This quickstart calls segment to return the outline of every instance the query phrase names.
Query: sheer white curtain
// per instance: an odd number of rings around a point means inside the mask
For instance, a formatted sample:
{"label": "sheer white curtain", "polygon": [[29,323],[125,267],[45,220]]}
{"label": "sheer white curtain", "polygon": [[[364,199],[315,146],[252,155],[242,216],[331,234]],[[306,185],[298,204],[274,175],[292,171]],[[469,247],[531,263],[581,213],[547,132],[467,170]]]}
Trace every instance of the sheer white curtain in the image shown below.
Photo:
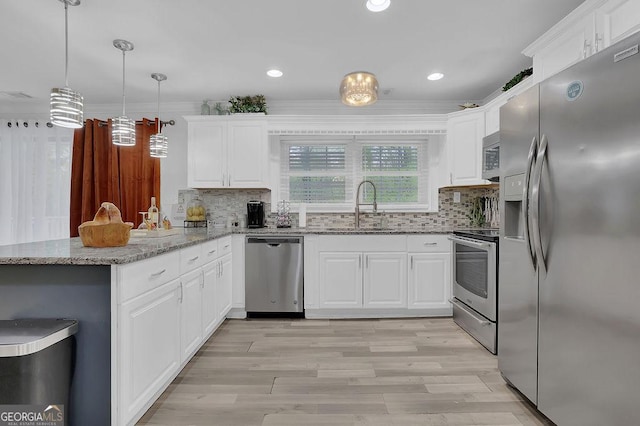
{"label": "sheer white curtain", "polygon": [[0,119],[0,245],[64,238],[69,238],[69,209],[71,162],[73,135],[73,130],[55,126],[49,128],[44,120],[32,120]]}

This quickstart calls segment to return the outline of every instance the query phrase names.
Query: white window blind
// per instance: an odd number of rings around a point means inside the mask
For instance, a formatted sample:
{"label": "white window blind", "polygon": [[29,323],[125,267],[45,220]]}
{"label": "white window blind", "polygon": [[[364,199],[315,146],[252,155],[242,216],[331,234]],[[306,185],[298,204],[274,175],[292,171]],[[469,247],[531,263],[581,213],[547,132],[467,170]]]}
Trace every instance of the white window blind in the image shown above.
{"label": "white window blind", "polygon": [[350,173],[347,167],[350,158],[346,143],[321,143],[315,144],[296,141],[284,144],[282,149],[283,157],[281,161],[282,168],[281,181],[281,193],[284,198],[296,203],[327,204],[343,204],[350,195],[348,188],[351,184],[349,177]]}
{"label": "white window blind", "polygon": [[[401,210],[429,209],[429,190],[428,149],[426,140],[367,140],[354,138],[350,140],[298,140],[286,139],[281,142],[281,175],[280,194],[282,199],[287,199],[294,203],[310,203],[316,211],[352,211],[355,204],[355,194],[358,184],[363,180],[371,180],[377,187],[377,201],[380,209]],[[364,202],[371,202],[373,198],[373,191],[370,185],[363,185],[361,197]]]}

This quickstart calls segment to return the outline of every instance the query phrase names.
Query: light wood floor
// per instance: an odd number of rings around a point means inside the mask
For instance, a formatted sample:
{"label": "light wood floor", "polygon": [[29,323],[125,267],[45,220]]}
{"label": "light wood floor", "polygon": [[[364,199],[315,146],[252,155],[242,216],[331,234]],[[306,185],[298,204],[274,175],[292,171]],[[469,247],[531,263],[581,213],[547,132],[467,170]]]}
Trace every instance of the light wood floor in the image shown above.
{"label": "light wood floor", "polygon": [[301,320],[281,319],[227,320],[199,352],[140,421],[139,425],[267,425],[271,426],[298,425],[540,425],[546,424],[522,398],[505,384],[497,369],[497,359],[453,323],[451,319],[337,320]]}

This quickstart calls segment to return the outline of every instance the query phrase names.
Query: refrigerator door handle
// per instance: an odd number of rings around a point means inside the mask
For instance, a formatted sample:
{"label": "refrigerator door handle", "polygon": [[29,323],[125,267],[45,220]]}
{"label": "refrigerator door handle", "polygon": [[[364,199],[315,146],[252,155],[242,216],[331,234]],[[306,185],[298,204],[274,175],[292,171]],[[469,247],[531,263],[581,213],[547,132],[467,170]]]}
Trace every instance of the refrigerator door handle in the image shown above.
{"label": "refrigerator door handle", "polygon": [[532,208],[533,212],[532,219],[534,230],[534,244],[536,251],[536,255],[540,269],[544,273],[546,273],[546,261],[544,251],[543,251],[539,218],[540,200],[540,190],[543,168],[546,157],[548,143],[546,135],[543,135],[541,139],[536,161],[536,169],[534,173],[535,181],[532,191]]}
{"label": "refrigerator door handle", "polygon": [[530,197],[529,199],[532,172],[534,167],[537,153],[539,145],[537,137],[533,137],[527,159],[527,165],[525,175],[525,183],[523,191],[523,213],[524,237],[534,270],[537,268],[536,253],[531,237],[531,231],[529,225],[529,215]]}

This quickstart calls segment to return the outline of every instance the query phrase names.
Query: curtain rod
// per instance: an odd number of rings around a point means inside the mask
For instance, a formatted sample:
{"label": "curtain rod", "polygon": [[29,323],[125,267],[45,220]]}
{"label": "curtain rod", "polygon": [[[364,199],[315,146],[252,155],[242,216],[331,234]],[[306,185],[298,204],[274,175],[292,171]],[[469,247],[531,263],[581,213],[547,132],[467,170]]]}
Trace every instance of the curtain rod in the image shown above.
{"label": "curtain rod", "polygon": [[[161,121],[161,125],[165,126],[170,124],[171,126],[175,125],[175,120],[169,120],[167,121]],[[99,120],[98,127],[103,127],[107,125],[107,121]],[[7,122],[7,126],[10,128],[13,126],[14,122],[10,120]],[[22,124],[26,129],[29,125],[28,121],[23,121]],[[53,128],[53,124],[49,122],[46,122],[46,126],[49,128]],[[155,125],[155,121],[150,121],[146,124],[149,126]],[[20,122],[15,120],[15,126],[18,127],[20,126]],[[37,120],[35,123],[35,128],[39,127],[39,123]],[[143,121],[136,121],[136,124],[143,124]]]}
{"label": "curtain rod", "polygon": [[[13,123],[10,119],[7,123],[7,125],[10,129],[12,127],[14,122]],[[28,121],[23,121],[22,123],[25,128],[27,128],[29,125]],[[46,122],[46,126],[50,128],[53,127],[53,124],[49,122]],[[20,122],[16,120],[15,122],[15,126],[18,127],[20,126]],[[37,121],[35,121],[35,127],[39,127],[39,122]]]}
{"label": "curtain rod", "polygon": [[[170,120],[166,121],[161,121],[161,125],[165,126],[167,125],[171,125],[171,126],[175,125],[175,121],[173,120]],[[107,121],[96,119],[95,120],[99,122],[98,123],[99,127],[103,127],[107,125]],[[155,126],[155,121],[148,121],[147,124],[149,126]],[[145,122],[141,121],[136,121],[136,124],[142,124]]]}

